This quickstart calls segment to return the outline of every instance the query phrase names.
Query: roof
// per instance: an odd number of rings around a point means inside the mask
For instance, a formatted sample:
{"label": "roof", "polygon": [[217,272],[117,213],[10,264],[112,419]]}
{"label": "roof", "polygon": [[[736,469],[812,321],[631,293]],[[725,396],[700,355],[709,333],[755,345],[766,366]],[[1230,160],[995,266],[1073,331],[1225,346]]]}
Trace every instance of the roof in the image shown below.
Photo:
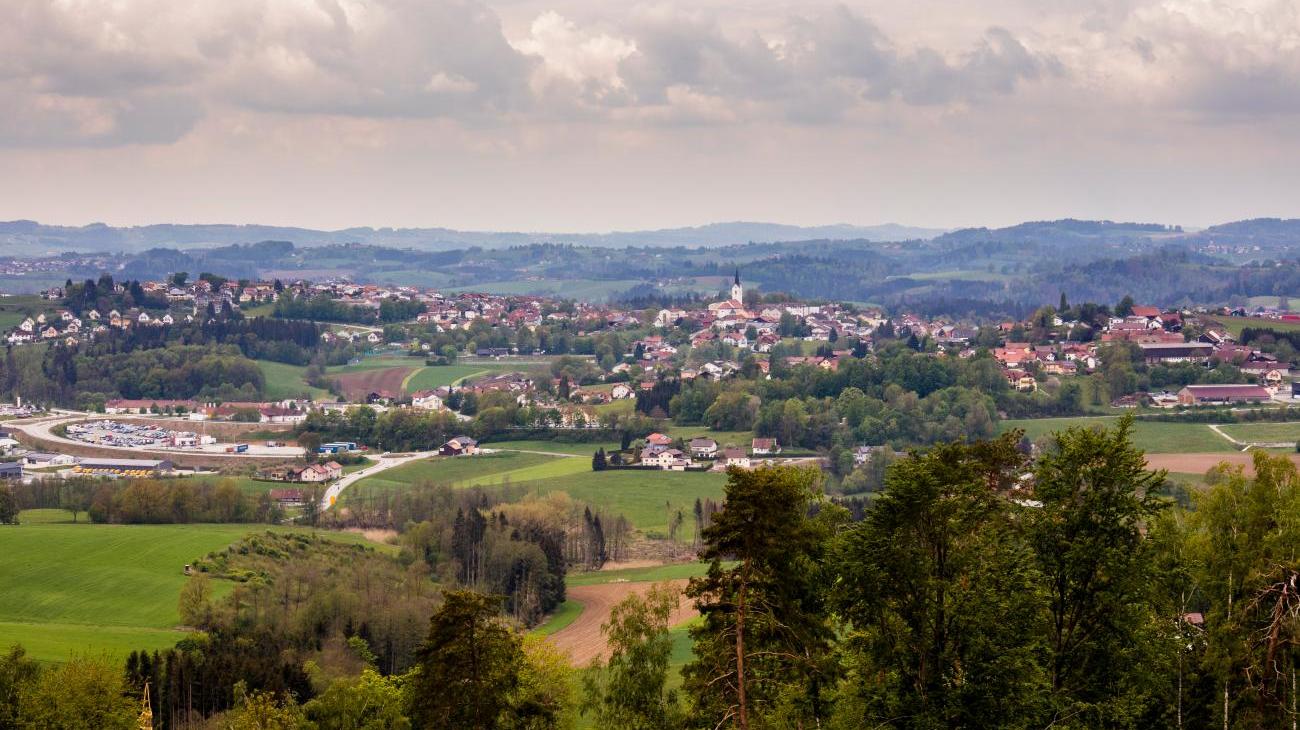
{"label": "roof", "polygon": [[1194,350],[1211,351],[1215,349],[1213,344],[1201,342],[1155,342],[1153,343],[1139,343],[1138,345],[1143,351],[1147,351],[1151,350],[1155,351],[1176,350]]}
{"label": "roof", "polygon": [[88,468],[136,468],[155,469],[164,468],[164,465],[170,466],[171,462],[163,460],[141,459],[118,459],[96,458],[84,458],[79,461],[80,466]]}
{"label": "roof", "polygon": [[1271,395],[1268,390],[1259,385],[1239,384],[1222,384],[1218,385],[1186,385],[1183,390],[1187,391],[1191,395],[1198,398],[1247,397],[1269,398]]}

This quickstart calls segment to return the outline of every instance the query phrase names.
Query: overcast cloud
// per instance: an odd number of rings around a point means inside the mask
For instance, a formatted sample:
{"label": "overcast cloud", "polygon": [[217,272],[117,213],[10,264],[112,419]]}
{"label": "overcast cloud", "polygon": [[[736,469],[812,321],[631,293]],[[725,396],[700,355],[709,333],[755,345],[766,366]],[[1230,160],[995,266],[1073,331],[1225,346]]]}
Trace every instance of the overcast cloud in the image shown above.
{"label": "overcast cloud", "polygon": [[594,0],[226,0],[191,4],[165,0],[0,0],[6,22],[0,25],[0,218],[28,217],[56,223],[194,221],[262,222],[334,227],[353,225],[443,225],[463,228],[600,230],[750,219],[803,223],[898,221],[923,225],[993,224],[1066,215],[1202,224],[1251,215],[1293,215],[1300,142],[1300,0],[990,0],[986,2],[778,2],[611,3]]}

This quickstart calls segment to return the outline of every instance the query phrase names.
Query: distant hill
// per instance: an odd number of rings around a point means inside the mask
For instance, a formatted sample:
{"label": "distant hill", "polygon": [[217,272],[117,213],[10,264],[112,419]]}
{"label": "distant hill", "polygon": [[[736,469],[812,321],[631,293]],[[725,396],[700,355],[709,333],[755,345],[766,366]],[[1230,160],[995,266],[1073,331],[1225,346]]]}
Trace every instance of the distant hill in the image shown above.
{"label": "distant hill", "polygon": [[941,245],[964,246],[977,243],[1022,243],[1044,245],[1065,245],[1087,241],[1114,243],[1128,243],[1166,237],[1182,233],[1181,226],[1169,226],[1161,224],[1064,219],[1055,221],[1041,221],[1027,222],[1004,228],[968,228],[945,233],[934,238],[934,243]]}
{"label": "distant hill", "polygon": [[78,227],[46,225],[31,220],[0,222],[0,253],[37,255],[70,250],[89,252],[136,252],[158,247],[186,248],[274,240],[293,241],[299,248],[353,243],[431,251],[471,247],[496,248],[546,242],[608,247],[643,246],[723,246],[749,243],[815,239],[890,241],[928,239],[944,232],[940,230],[890,224],[871,226],[834,225],[809,227],[757,222],[724,222],[695,227],[603,233],[579,233],[462,231],[444,228],[418,228],[404,229],[359,227],[333,231],[277,226],[220,224],[161,224],[131,227],[114,227],[99,223]]}

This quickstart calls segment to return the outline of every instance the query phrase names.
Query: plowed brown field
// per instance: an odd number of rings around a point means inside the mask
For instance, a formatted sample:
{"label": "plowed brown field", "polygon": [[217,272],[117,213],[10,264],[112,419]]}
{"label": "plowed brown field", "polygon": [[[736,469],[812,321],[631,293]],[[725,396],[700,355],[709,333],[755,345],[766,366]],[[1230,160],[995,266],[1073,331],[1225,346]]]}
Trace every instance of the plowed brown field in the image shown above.
{"label": "plowed brown field", "polygon": [[341,374],[333,377],[337,380],[346,397],[350,401],[362,400],[371,392],[390,394],[394,397],[401,396],[403,381],[415,368],[398,366],[399,367],[371,369]]}
{"label": "plowed brown field", "polygon": [[[1223,462],[1244,466],[1246,475],[1253,475],[1253,452],[1229,452],[1225,453],[1146,454],[1147,466],[1152,469],[1165,469],[1171,472],[1202,474],[1209,469]],[[1290,454],[1289,457],[1295,464],[1300,465],[1300,454]]]}
{"label": "plowed brown field", "polygon": [[[569,587],[566,593],[567,597],[582,604],[584,609],[572,623],[549,637],[550,641],[558,648],[569,653],[573,665],[579,667],[586,666],[595,658],[606,659],[610,653],[600,628],[609,618],[613,606],[632,593],[643,594],[656,583],[650,582],[624,582]],[[670,625],[681,624],[697,615],[692,600],[683,595],[670,619]],[[669,581],[676,588],[683,589],[688,584],[686,580]]]}

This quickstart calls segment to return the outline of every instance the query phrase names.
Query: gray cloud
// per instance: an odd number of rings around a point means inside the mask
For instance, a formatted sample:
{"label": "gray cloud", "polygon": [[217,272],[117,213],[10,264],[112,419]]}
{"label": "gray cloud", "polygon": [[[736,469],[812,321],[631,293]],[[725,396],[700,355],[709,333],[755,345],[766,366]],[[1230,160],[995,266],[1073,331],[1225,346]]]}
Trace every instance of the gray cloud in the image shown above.
{"label": "gray cloud", "polygon": [[840,5],[801,9],[748,26],[725,12],[657,5],[616,12],[582,0],[584,22],[576,24],[553,12],[542,12],[525,37],[508,38],[497,11],[480,0],[231,0],[200,4],[159,0],[101,3],[0,0],[9,22],[0,26],[0,100],[10,112],[0,123],[0,146],[40,146],[166,143],[180,139],[205,116],[232,111],[387,119],[452,119],[470,128],[510,124],[522,127],[577,121],[611,126],[756,122],[829,125],[880,109],[1004,114],[1028,88],[1067,106],[1082,97],[1122,105],[1135,95],[1172,109],[1220,118],[1300,112],[1300,64],[1286,50],[1300,43],[1293,0],[1251,0],[1246,9],[1186,0],[1074,0],[1035,14],[1011,0],[1000,15],[1030,22],[1016,27],[991,26],[917,43],[893,25],[888,33],[868,14]]}

